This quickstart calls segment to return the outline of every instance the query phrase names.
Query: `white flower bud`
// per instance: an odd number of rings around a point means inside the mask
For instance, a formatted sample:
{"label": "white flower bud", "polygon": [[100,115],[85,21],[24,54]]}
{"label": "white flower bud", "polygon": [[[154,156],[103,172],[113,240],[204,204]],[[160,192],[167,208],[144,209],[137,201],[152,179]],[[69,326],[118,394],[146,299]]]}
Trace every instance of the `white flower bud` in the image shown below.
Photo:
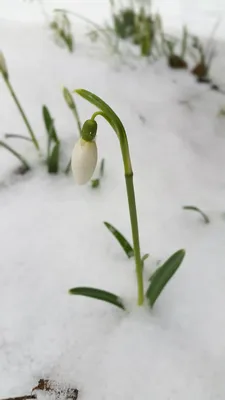
{"label": "white flower bud", "polygon": [[96,167],[97,161],[97,147],[95,141],[87,141],[81,138],[80,138],[75,145],[72,153],[71,164],[73,174],[77,184],[82,185],[88,182],[91,178],[93,174]]}
{"label": "white flower bud", "polygon": [[0,72],[2,72],[6,77],[8,76],[8,72],[6,64],[5,58],[1,50],[0,52]]}

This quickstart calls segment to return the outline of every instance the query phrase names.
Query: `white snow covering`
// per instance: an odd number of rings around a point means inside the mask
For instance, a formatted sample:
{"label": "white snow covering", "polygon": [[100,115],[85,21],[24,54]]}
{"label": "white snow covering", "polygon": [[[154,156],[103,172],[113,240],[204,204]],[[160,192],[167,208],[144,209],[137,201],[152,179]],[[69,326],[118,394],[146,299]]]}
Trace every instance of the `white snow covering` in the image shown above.
{"label": "white snow covering", "polygon": [[[93,45],[83,36],[76,35],[76,50],[72,55],[56,46],[51,39],[48,31],[39,23],[14,21],[6,16],[7,1],[3,1],[4,19],[0,25],[1,48],[5,55],[12,83],[27,113],[44,151],[46,138],[41,112],[42,105],[46,104],[52,113],[63,147],[62,170],[66,165],[78,134],[75,121],[63,98],[61,88],[65,86],[72,90],[81,86],[99,95],[117,112],[126,127],[133,165],[139,221],[142,254],[149,251],[150,257],[145,263],[145,283],[155,267],[157,260],[163,260],[180,248],[186,248],[186,257],[180,269],[165,289],[152,310],[136,307],[136,285],[133,259],[128,260],[115,240],[102,223],[107,220],[114,225],[131,241],[131,235],[122,163],[117,137],[105,122],[99,118],[98,141],[99,158],[106,158],[105,175],[100,188],[95,190],[88,185],[81,187],[76,185],[71,175],[49,176],[28,142],[14,140],[10,142],[25,155],[34,167],[29,174],[16,178],[12,172],[19,162],[3,149],[0,149],[0,397],[27,395],[40,378],[48,378],[79,389],[79,400],[194,400],[224,400],[225,396],[225,188],[225,118],[217,116],[219,109],[225,105],[225,97],[203,85],[197,84],[189,72],[169,70],[164,59],[153,64],[129,59],[126,64],[109,55],[102,45]],[[25,127],[1,78],[0,85],[0,105],[1,137],[7,132],[26,134]],[[68,295],[68,289],[76,286],[92,286],[111,291],[123,297],[128,305],[126,312],[106,303],[82,297]],[[218,44],[217,56],[212,67],[212,77],[218,83],[223,83],[225,62],[223,43]],[[83,121],[91,116],[96,109],[77,95],[76,100]],[[183,205],[194,205],[203,209],[211,219],[206,226],[198,213],[182,210]],[[213,2],[215,9],[224,8],[222,1]],[[20,9],[36,6],[26,2]]]}

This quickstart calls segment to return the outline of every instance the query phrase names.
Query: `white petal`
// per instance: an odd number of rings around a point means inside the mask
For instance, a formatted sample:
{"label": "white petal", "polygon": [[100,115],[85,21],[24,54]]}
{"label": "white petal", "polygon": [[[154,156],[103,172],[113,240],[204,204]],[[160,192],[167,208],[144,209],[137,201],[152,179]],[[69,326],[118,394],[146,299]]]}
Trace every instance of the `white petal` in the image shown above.
{"label": "white petal", "polygon": [[3,54],[0,50],[0,72],[1,70],[4,74],[8,74],[8,72],[5,59]]}
{"label": "white petal", "polygon": [[80,138],[75,145],[72,153],[71,164],[73,174],[77,184],[81,185],[87,183],[91,178],[93,174],[96,167],[97,161],[97,147],[95,141],[88,142]]}

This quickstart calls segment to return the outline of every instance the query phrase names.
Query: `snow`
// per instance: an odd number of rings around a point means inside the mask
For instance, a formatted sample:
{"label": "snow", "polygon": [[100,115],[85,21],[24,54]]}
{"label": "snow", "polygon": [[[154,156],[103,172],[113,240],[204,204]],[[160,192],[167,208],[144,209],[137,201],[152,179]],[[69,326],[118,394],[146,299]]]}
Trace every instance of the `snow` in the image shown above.
{"label": "snow", "polygon": [[[6,58],[12,83],[45,150],[45,133],[41,115],[41,106],[46,103],[55,119],[56,129],[62,141],[63,153],[61,171],[66,165],[78,134],[74,119],[63,98],[61,88],[66,85],[70,90],[83,87],[99,95],[118,113],[127,130],[134,172],[142,253],[149,252],[151,257],[145,262],[145,283],[158,260],[162,261],[178,249],[185,248],[187,255],[180,269],[165,289],[152,310],[136,307],[136,285],[133,259],[128,260],[115,240],[102,223],[107,220],[114,225],[131,241],[131,237],[121,157],[117,139],[109,126],[99,118],[98,144],[99,158],[106,158],[105,175],[100,188],[94,191],[89,185],[82,187],[76,186],[72,177],[62,173],[57,176],[48,175],[29,144],[25,142],[11,141],[35,167],[23,178],[12,175],[18,161],[4,150],[0,148],[0,235],[1,239],[0,280],[0,398],[28,394],[40,378],[48,378],[79,389],[79,400],[144,399],[171,400],[223,400],[225,395],[224,375],[225,371],[225,316],[223,308],[225,297],[224,239],[225,235],[224,199],[225,189],[225,119],[216,115],[225,102],[224,96],[196,83],[190,73],[169,70],[163,59],[151,65],[131,59],[125,64],[111,56],[98,44],[93,46],[82,36],[77,36],[77,49],[72,55],[54,45],[45,28],[37,22],[33,23],[2,20],[0,28],[1,46]],[[25,128],[4,84],[1,80],[0,112],[1,136],[6,132],[25,134]],[[126,313],[108,304],[82,297],[68,296],[68,289],[80,285],[98,287],[121,295],[128,306]],[[224,43],[218,43],[218,50],[212,71],[213,79],[223,84],[224,59]],[[91,116],[96,109],[81,98],[75,97],[82,121]],[[211,222],[207,226],[197,213],[182,210],[183,205],[196,205],[206,212]]]}

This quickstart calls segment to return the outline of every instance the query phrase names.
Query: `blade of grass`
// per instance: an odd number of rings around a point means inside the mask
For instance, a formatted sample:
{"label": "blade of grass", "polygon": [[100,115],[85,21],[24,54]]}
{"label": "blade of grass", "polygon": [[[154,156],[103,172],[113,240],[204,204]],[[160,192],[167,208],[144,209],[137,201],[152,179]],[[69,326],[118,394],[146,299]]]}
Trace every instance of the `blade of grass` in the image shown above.
{"label": "blade of grass", "polygon": [[58,173],[59,165],[59,157],[60,143],[56,143],[54,146],[50,156],[49,155],[48,162],[48,172],[51,173]]}
{"label": "blade of grass", "polygon": [[91,187],[94,188],[98,188],[100,185],[101,178],[103,177],[104,173],[104,159],[102,159],[100,165],[99,177],[95,179],[92,179],[91,182]]}
{"label": "blade of grass", "polygon": [[11,138],[21,139],[26,140],[32,142],[32,139],[28,137],[21,135],[17,134],[13,134],[7,133],[4,135],[6,139]]}
{"label": "blade of grass", "polygon": [[100,177],[102,178],[104,174],[105,162],[105,160],[103,159],[101,160],[100,169]]}
{"label": "blade of grass", "polygon": [[120,298],[116,295],[110,292],[109,292],[99,289],[87,287],[76,287],[78,288],[73,288],[69,290],[69,294],[74,295],[79,295],[88,297],[107,302],[112,304],[122,309],[126,309],[125,308]]}
{"label": "blade of grass", "polygon": [[71,167],[71,161],[70,159],[65,170],[65,173],[66,175],[69,174]]}
{"label": "blade of grass", "polygon": [[210,223],[210,219],[209,218],[202,210],[197,207],[193,206],[184,206],[183,209],[185,210],[189,210],[198,212],[203,218],[203,219],[206,224]]}
{"label": "blade of grass", "polygon": [[144,264],[145,260],[149,257],[149,254],[147,253],[143,255],[145,256],[142,257],[142,267],[144,267]]}
{"label": "blade of grass", "polygon": [[134,251],[131,245],[130,244],[120,232],[113,226],[109,223],[108,222],[104,222],[104,224],[117,240],[123,249],[126,254],[128,258],[130,258],[134,256]]}
{"label": "blade of grass", "polygon": [[185,255],[185,251],[182,249],[173,254],[160,268],[158,268],[152,276],[150,282],[146,295],[151,307],[152,307],[166,285],[175,273],[181,264],[183,260]]}
{"label": "blade of grass", "polygon": [[180,57],[183,59],[184,59],[186,52],[187,48],[188,32],[187,28],[185,25],[183,28],[182,42],[181,45],[181,53]]}
{"label": "blade of grass", "polygon": [[26,160],[17,152],[10,146],[8,146],[5,142],[1,141],[0,142],[0,146],[4,147],[4,148],[10,152],[17,158],[18,158],[25,168],[26,171],[30,170],[30,167]]}
{"label": "blade of grass", "polygon": [[64,86],[63,91],[64,98],[67,104],[72,111],[77,123],[78,129],[80,136],[81,136],[82,127],[81,124],[79,115],[77,109],[76,104],[71,94],[67,88],[65,87]]}
{"label": "blade of grass", "polygon": [[54,121],[47,107],[47,106],[44,105],[42,109],[43,117],[46,129],[47,132],[49,137],[50,141],[52,140],[56,143],[58,142],[58,138],[54,127]]}
{"label": "blade of grass", "polygon": [[15,92],[8,78],[3,76],[3,77],[8,88],[14,101],[17,106],[20,113],[25,124],[27,128],[33,143],[36,149],[39,151],[39,144],[33,131],[26,115]]}

